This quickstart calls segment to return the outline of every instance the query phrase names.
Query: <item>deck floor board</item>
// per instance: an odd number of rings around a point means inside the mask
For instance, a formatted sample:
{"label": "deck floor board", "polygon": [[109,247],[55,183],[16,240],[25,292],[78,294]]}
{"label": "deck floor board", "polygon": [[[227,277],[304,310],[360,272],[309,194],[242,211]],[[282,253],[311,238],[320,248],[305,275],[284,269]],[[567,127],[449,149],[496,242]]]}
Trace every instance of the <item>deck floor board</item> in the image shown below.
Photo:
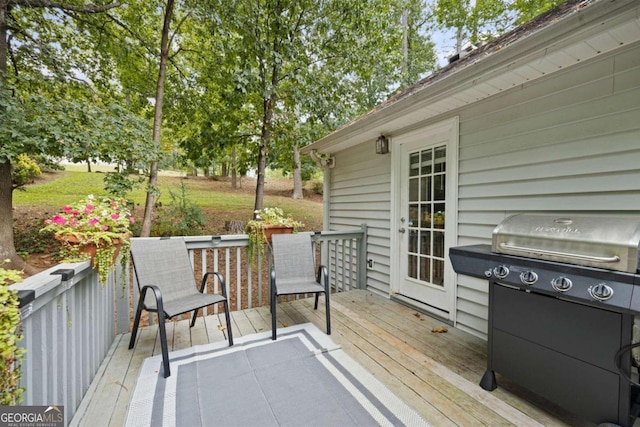
{"label": "deck floor board", "polygon": [[[486,366],[486,342],[406,306],[366,291],[337,292],[331,296],[332,339],[349,355],[434,426],[471,426],[482,425],[553,426],[586,425],[539,396],[532,395],[498,376],[499,388],[490,393],[477,386]],[[124,424],[129,401],[133,392],[139,371],[145,358],[160,354],[157,325],[140,329],[134,350],[128,350],[130,334],[119,335],[70,425],[119,426]],[[228,339],[223,313],[209,315],[198,319],[194,328],[189,328],[189,319],[167,322],[167,331],[170,351]],[[277,307],[278,327],[311,322],[324,332],[326,326],[323,298],[315,311],[313,298],[278,302]],[[231,313],[234,338],[271,330],[271,310],[266,306]],[[433,333],[434,328],[447,327],[447,332]]]}

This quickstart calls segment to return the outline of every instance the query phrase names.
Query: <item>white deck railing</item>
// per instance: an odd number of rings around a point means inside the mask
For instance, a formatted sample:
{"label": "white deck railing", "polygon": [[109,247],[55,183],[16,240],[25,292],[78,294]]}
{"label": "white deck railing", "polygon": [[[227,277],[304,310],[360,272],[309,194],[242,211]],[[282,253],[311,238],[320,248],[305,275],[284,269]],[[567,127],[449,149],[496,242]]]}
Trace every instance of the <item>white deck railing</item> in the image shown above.
{"label": "white deck railing", "polygon": [[[70,421],[109,350],[117,333],[129,333],[132,312],[138,299],[137,286],[133,285],[129,271],[123,276],[119,270],[112,274],[105,286],[99,284],[97,275],[87,262],[57,265],[10,287],[20,292],[21,302],[23,340],[18,344],[27,349],[22,364],[23,405],[64,405],[66,423]],[[225,235],[220,236],[190,236],[185,238],[196,274],[201,275],[205,264],[205,271],[219,271],[224,275],[231,300],[231,310],[239,310],[269,304],[268,262],[246,262],[247,235]],[[337,292],[366,287],[366,226],[354,230],[314,233],[312,237],[319,259],[328,268],[331,283]]]}

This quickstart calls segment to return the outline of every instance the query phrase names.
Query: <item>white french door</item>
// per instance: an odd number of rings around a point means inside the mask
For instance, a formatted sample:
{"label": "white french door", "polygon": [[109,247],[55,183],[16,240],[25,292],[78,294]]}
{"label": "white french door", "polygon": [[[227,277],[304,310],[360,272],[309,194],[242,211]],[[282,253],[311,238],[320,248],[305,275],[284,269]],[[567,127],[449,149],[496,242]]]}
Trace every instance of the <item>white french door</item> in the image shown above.
{"label": "white french door", "polygon": [[397,175],[400,195],[397,207],[397,240],[400,250],[398,256],[397,286],[396,293],[422,304],[428,309],[449,318],[454,308],[454,278],[448,257],[448,249],[455,241],[456,192],[454,187],[457,157],[457,119],[397,139],[400,156]]}

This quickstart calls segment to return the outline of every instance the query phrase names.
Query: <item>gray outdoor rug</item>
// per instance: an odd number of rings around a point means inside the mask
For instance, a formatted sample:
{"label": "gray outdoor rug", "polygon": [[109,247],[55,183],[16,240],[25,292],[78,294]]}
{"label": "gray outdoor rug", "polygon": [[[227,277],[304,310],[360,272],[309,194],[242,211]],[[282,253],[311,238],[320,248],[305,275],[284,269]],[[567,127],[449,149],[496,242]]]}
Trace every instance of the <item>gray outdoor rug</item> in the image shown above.
{"label": "gray outdoor rug", "polygon": [[172,376],[162,379],[161,355],[146,359],[140,372],[127,415],[126,426],[362,426],[387,425],[427,426],[422,418],[343,351],[325,334],[311,323],[279,329],[277,341],[271,341],[271,331],[237,338],[232,348],[224,342],[195,347],[170,354]]}

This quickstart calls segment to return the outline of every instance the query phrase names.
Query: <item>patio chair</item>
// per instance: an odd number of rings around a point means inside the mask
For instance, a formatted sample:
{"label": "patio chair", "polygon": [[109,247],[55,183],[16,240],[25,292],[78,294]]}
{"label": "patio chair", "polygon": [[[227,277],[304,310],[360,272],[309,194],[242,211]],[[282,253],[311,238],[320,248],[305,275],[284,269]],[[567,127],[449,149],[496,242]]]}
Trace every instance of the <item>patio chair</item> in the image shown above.
{"label": "patio chair", "polygon": [[[233,345],[232,331],[224,277],[217,272],[206,272],[198,289],[185,242],[183,238],[163,238],[159,239],[132,239],[131,246],[131,255],[140,295],[129,345],[131,350],[134,346],[142,310],[157,313],[163,361],[164,377],[169,377],[170,373],[165,321],[178,315],[193,311],[190,327],[194,326],[198,313],[201,308],[222,302],[224,307],[229,345]],[[221,294],[204,293],[207,278],[212,275],[217,277],[220,283]]]}
{"label": "patio chair", "polygon": [[318,308],[319,295],[325,293],[326,329],[327,334],[331,335],[330,318],[330,289],[327,268],[321,264],[315,272],[315,256],[309,233],[296,233],[294,234],[276,234],[272,236],[273,266],[270,273],[270,283],[272,330],[272,339],[276,341],[276,307],[278,296],[282,295],[305,294],[315,294],[315,302],[314,309]]}

